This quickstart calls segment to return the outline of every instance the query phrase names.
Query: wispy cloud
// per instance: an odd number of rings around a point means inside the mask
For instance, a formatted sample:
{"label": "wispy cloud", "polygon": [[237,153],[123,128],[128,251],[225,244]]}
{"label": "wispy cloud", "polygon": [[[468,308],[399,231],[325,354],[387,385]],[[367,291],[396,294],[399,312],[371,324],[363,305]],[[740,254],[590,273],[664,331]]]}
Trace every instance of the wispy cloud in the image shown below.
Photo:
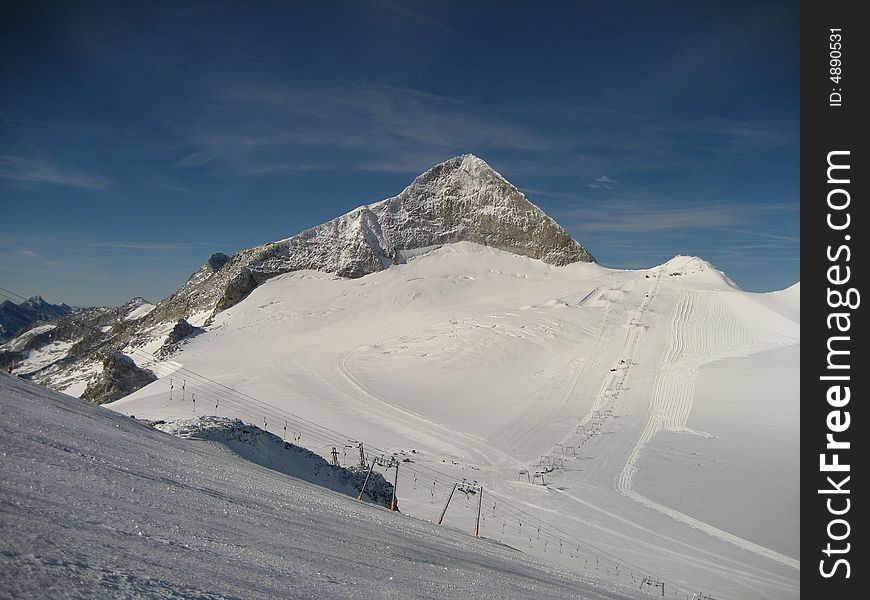
{"label": "wispy cloud", "polygon": [[120,242],[94,242],[89,245],[94,248],[129,250],[162,251],[175,251],[200,248],[205,247],[216,247],[216,244],[208,242],[152,242],[122,241]]}
{"label": "wispy cloud", "polygon": [[[654,200],[609,199],[605,201],[589,202],[582,208],[575,208],[559,211],[567,225],[581,228],[585,231],[646,233],[673,230],[697,230],[710,229],[751,234],[755,232],[737,227],[757,220],[765,213],[783,210],[783,205],[752,205],[724,202],[707,202],[689,203],[678,206],[666,201]],[[794,237],[776,236],[788,241],[795,241]],[[756,233],[762,237],[768,234]]]}
{"label": "wispy cloud", "polygon": [[560,192],[534,188],[522,187],[521,190],[524,194],[534,201],[534,197],[542,197],[553,198],[561,200],[575,201],[584,199],[585,197],[579,194],[568,192]]}
{"label": "wispy cloud", "polygon": [[190,168],[203,166],[213,161],[215,157],[201,152],[192,152],[176,161],[176,163],[172,166],[179,168]]}
{"label": "wispy cloud", "polygon": [[110,186],[110,181],[104,178],[78,172],[74,170],[58,167],[45,161],[4,154],[0,156],[0,179],[4,179],[38,185],[44,184],[87,189],[102,189]]}
{"label": "wispy cloud", "polygon": [[349,82],[332,85],[297,85],[241,79],[216,79],[200,83],[204,94],[197,113],[162,125],[178,134],[173,168],[181,170],[204,169],[236,176],[255,176],[283,172],[322,170],[397,172],[415,174],[437,162],[464,152],[475,152],[487,159],[497,158],[498,166],[515,177],[578,176],[587,178],[591,189],[608,190],[624,183],[626,173],[682,171],[709,167],[712,160],[722,167],[760,149],[798,147],[793,128],[754,122],[711,118],[670,118],[637,110],[569,105],[544,105],[517,104],[493,107],[406,87]]}
{"label": "wispy cloud", "polygon": [[[767,232],[743,229],[724,228],[724,230],[728,232],[759,237],[784,242],[799,242],[800,238],[796,236],[790,236],[774,234]],[[783,207],[781,208],[776,208],[776,210],[798,210],[798,207]]]}
{"label": "wispy cloud", "polygon": [[395,16],[400,19],[417,25],[421,25],[430,28],[434,27],[440,30],[445,30],[444,24],[436,20],[421,10],[421,7],[408,2],[403,2],[395,0],[369,0],[373,8]]}
{"label": "wispy cloud", "polygon": [[595,178],[595,183],[587,184],[587,188],[596,189],[613,190],[615,186],[611,185],[616,181],[606,176],[600,176]]}
{"label": "wispy cloud", "polygon": [[44,255],[41,251],[28,246],[8,245],[0,248],[0,262],[3,266],[3,270],[7,270],[11,268],[19,268],[48,270],[57,266],[57,261],[52,257]]}
{"label": "wispy cloud", "polygon": [[597,219],[589,221],[587,227],[602,231],[621,232],[648,232],[674,229],[719,227],[742,222],[740,215],[735,213],[732,206],[705,206],[688,206],[676,208],[651,207],[647,206],[633,206],[631,210],[617,209],[611,213],[599,212]]}
{"label": "wispy cloud", "polygon": [[177,160],[175,167],[185,168],[205,165],[214,161],[246,175],[301,168],[334,168],[381,171],[416,172],[438,160],[469,150],[481,152],[496,150],[543,152],[564,146],[563,142],[525,126],[493,116],[492,111],[458,100],[406,88],[359,84],[329,87],[294,87],[271,84],[233,81],[214,86],[208,110],[181,129],[186,132],[185,151]]}

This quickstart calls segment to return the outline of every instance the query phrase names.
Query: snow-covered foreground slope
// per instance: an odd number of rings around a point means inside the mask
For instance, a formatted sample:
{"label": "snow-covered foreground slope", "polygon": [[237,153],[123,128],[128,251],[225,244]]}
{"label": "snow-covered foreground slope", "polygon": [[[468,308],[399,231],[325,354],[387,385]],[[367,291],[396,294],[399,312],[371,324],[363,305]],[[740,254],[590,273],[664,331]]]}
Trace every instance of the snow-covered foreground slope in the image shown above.
{"label": "snow-covered foreground slope", "polygon": [[332,465],[319,455],[305,448],[291,443],[258,427],[240,420],[213,416],[200,416],[194,418],[153,424],[157,429],[185,439],[214,442],[235,454],[253,463],[332,490],[357,498],[364,485],[363,498],[390,508],[392,499],[392,487],[380,473],[374,472],[369,476],[367,470],[356,465],[345,467]]}
{"label": "snow-covered foreground slope", "polygon": [[0,408],[5,416],[0,429],[0,596],[20,598],[378,598],[633,598],[633,591],[598,583],[529,559],[507,546],[473,538],[329,491],[258,466],[208,443],[178,439],[112,412],[6,375],[0,375]]}
{"label": "snow-covered foreground slope", "polygon": [[[399,474],[398,493],[404,512],[435,521],[455,481],[466,479],[484,485],[481,534],[554,562],[639,588],[650,573],[672,593],[704,592],[716,598],[791,598],[799,596],[798,411],[799,286],[774,294],[747,294],[702,259],[680,257],[646,271],[616,271],[585,262],[560,267],[468,243],[456,243],[421,254],[404,263],[353,281],[308,270],[273,278],[223,314],[168,361],[149,365],[162,379],[111,405],[116,410],[149,418],[190,417],[196,393],[198,410],[260,422],[266,417],[274,434],[286,423],[303,444],[325,455],[335,445],[345,460],[353,460],[356,439],[408,458]],[[451,503],[444,524],[466,531],[473,529],[477,505],[474,496],[462,495]]]}

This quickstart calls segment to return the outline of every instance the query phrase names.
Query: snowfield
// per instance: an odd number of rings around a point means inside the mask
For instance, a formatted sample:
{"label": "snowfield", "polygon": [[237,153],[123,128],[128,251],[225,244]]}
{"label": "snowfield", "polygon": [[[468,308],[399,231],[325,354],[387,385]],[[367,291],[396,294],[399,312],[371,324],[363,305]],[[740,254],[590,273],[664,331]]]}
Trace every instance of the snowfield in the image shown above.
{"label": "snowfield", "polygon": [[219,444],[231,452],[251,462],[302,480],[357,498],[361,489],[365,486],[364,499],[390,508],[392,497],[392,487],[379,472],[373,472],[366,483],[367,469],[358,465],[343,467],[332,465],[319,455],[289,442],[256,426],[234,419],[211,416],[201,416],[193,419],[184,419],[167,423],[159,422],[153,425],[158,429],[185,439],[210,441]]}
{"label": "snowfield", "polygon": [[0,376],[0,404],[4,417],[0,432],[0,596],[15,598],[361,598],[489,598],[560,598],[615,599],[635,597],[633,590],[600,582],[536,561],[509,547],[484,539],[478,539],[366,503],[257,465],[209,442],[179,439],[121,415],[4,374]]}
{"label": "snowfield", "polygon": [[[194,393],[198,411],[262,424],[326,456],[335,445],[344,464],[354,459],[358,439],[371,451],[402,456],[397,492],[403,512],[435,522],[455,482],[475,481],[483,486],[481,535],[561,566],[632,588],[634,593],[683,598],[700,591],[714,598],[786,599],[799,597],[798,410],[800,285],[772,294],[745,293],[706,261],[681,256],[651,270],[617,271],[588,262],[559,266],[462,241],[417,253],[405,263],[354,280],[314,271],[297,271],[268,280],[240,303],[223,312],[168,359],[147,364],[162,379],[108,406],[117,411],[150,419],[192,418]],[[474,527],[478,499],[462,492],[451,501],[444,525],[468,533]],[[491,597],[522,597],[527,588],[517,587]],[[423,597],[445,597],[449,591],[441,588]],[[470,597],[488,597],[485,585]],[[142,358],[132,347],[128,353],[142,365]]]}

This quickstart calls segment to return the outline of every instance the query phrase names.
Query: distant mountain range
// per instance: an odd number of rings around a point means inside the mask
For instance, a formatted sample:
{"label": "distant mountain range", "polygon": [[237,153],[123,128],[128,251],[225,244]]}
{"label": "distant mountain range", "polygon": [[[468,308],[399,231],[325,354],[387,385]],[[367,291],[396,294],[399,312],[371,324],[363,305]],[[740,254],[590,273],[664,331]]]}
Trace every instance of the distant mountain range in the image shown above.
{"label": "distant mountain range", "polygon": [[0,306],[0,343],[5,342],[27,329],[36,322],[45,321],[73,313],[73,308],[66,304],[52,304],[46,301],[40,296],[34,296],[18,304],[5,299]]}

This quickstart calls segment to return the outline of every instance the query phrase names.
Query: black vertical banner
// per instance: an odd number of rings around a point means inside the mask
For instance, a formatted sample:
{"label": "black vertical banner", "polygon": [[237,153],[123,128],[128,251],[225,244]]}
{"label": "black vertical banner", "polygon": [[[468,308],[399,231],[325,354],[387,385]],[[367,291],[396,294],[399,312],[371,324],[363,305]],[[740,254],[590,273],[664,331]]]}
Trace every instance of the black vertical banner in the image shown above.
{"label": "black vertical banner", "polygon": [[858,457],[867,454],[868,424],[868,381],[870,377],[870,354],[862,352],[870,341],[866,326],[870,292],[866,288],[868,264],[865,236],[870,235],[870,217],[864,205],[868,200],[867,120],[869,108],[865,82],[870,73],[867,39],[870,35],[870,23],[858,15],[863,3],[816,0],[801,2],[801,279],[802,283],[801,426],[801,587],[804,598],[846,598],[866,594],[868,569],[866,546],[870,539],[864,527],[868,494],[858,492],[870,484],[866,462]]}

